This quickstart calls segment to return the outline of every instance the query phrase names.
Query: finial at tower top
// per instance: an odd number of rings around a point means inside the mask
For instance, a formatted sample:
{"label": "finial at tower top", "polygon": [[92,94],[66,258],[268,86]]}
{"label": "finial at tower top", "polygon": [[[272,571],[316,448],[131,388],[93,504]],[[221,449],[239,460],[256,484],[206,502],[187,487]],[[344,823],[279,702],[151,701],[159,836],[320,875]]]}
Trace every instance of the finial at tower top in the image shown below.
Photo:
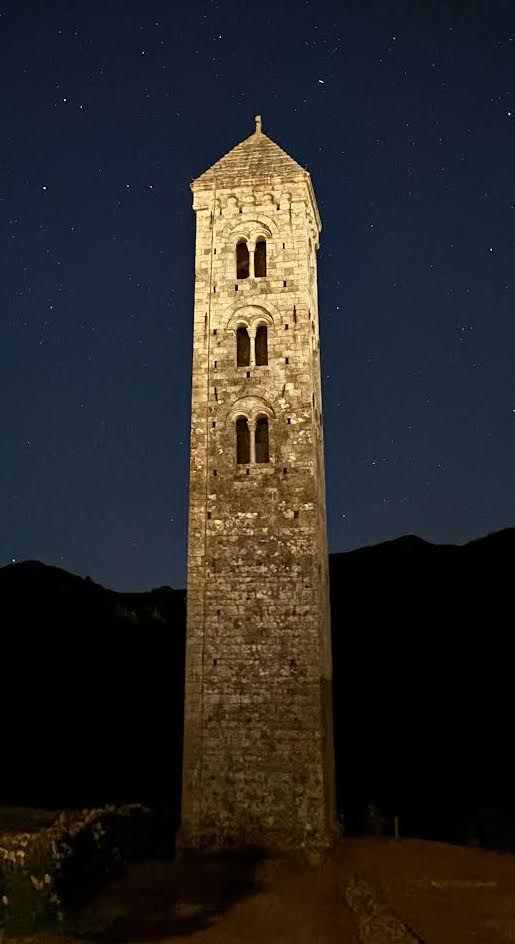
{"label": "finial at tower top", "polygon": [[255,132],[256,134],[260,134],[262,131],[262,120],[261,115],[257,115],[256,117],[255,115],[255,121],[256,125]]}

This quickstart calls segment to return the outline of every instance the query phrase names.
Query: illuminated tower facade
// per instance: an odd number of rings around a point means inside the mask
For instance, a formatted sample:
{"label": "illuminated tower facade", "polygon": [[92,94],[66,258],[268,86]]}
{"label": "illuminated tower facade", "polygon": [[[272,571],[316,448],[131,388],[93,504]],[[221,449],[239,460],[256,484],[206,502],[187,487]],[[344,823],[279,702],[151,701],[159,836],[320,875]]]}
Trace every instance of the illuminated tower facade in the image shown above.
{"label": "illuminated tower facade", "polygon": [[255,131],[191,184],[196,221],[195,281],[188,566],[188,608],[181,842],[187,847],[212,849],[253,844],[275,849],[323,848],[333,840],[335,824],[330,625],[316,260],[321,224],[310,175],[263,133],[259,116]]}

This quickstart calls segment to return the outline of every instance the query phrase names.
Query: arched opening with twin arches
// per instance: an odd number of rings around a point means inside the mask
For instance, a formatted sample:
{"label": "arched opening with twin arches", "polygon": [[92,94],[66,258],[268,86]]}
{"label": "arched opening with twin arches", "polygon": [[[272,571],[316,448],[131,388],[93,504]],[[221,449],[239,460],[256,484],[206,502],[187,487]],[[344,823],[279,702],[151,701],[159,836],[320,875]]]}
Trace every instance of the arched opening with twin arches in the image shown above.
{"label": "arched opening with twin arches", "polygon": [[256,417],[254,421],[249,421],[248,417],[240,415],[236,418],[234,425],[235,435],[236,465],[241,465],[270,463],[269,418],[264,414]]}
{"label": "arched opening with twin arches", "polygon": [[268,306],[253,304],[233,308],[225,323],[226,329],[234,333],[234,360],[235,366],[244,368],[253,367],[266,367],[269,363],[269,354],[270,332],[274,330],[275,320],[280,321],[280,314]]}
{"label": "arched opening with twin arches", "polygon": [[261,278],[267,276],[267,244],[265,236],[260,236],[254,244],[249,244],[246,238],[242,238],[238,239],[235,249],[236,263],[236,280],[242,280],[250,277]]}
{"label": "arched opening with twin arches", "polygon": [[236,465],[268,464],[271,460],[271,448],[270,425],[274,417],[274,412],[270,404],[260,396],[252,395],[238,399],[227,415],[227,426],[228,432],[232,430],[235,454]]}

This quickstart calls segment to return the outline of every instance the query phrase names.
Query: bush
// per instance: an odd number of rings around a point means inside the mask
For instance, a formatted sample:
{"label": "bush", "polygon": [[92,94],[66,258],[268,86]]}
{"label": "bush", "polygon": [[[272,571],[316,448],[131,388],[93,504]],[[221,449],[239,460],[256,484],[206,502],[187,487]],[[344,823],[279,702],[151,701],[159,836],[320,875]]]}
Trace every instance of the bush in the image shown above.
{"label": "bush", "polygon": [[138,803],[120,807],[108,806],[100,809],[60,813],[51,825],[36,832],[20,832],[0,836],[0,922],[8,932],[31,931],[46,925],[63,922],[68,914],[111,875],[117,872],[128,862],[149,854],[153,843],[153,822],[148,809]]}

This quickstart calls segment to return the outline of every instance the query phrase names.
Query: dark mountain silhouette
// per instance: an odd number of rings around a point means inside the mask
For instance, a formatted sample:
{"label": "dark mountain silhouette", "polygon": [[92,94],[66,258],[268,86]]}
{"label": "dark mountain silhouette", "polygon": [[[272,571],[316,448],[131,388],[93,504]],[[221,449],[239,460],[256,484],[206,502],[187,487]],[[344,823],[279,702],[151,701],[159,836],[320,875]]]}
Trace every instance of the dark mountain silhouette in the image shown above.
{"label": "dark mountain silhouette", "polygon": [[185,592],[164,587],[145,593],[119,593],[55,567],[31,561],[0,568],[1,644],[2,648],[0,698],[2,741],[2,767],[0,802],[55,806],[81,806],[146,799],[159,803],[162,798],[177,806],[179,789],[183,707]]}
{"label": "dark mountain silhouette", "polygon": [[335,727],[339,798],[351,824],[359,823],[359,809],[370,800],[391,813],[400,813],[406,827],[419,834],[448,839],[462,838],[471,818],[484,806],[515,812],[515,781],[510,743],[515,710],[511,631],[513,620],[512,572],[515,559],[515,529],[508,529],[462,546],[437,546],[411,536],[330,558],[333,642]]}
{"label": "dark mountain silhouette", "polygon": [[97,584],[88,577],[83,578],[57,567],[46,565],[37,561],[27,561],[0,568],[0,592],[9,607],[25,616],[33,615],[38,612],[51,620],[54,626],[73,615],[73,619],[88,622],[93,618],[96,624],[105,621],[106,625],[124,622],[144,626],[165,622],[182,624],[184,620],[185,591],[164,587],[145,592],[131,593],[114,591]]}
{"label": "dark mountain silhouette", "polygon": [[[511,755],[514,700],[511,631],[513,621],[512,574],[515,557],[515,529],[508,529],[462,546],[434,545],[414,536],[331,556],[335,736],[339,806],[349,830],[360,830],[367,805],[373,802],[386,817],[399,813],[404,831],[435,838],[463,840],[478,826],[478,815],[510,832],[515,810],[515,780]],[[167,804],[177,814],[182,742],[185,592],[164,587],[144,593],[119,593],[60,569],[31,561],[0,568],[2,668],[1,694],[2,766],[0,802],[79,806],[111,801],[143,800]]]}

